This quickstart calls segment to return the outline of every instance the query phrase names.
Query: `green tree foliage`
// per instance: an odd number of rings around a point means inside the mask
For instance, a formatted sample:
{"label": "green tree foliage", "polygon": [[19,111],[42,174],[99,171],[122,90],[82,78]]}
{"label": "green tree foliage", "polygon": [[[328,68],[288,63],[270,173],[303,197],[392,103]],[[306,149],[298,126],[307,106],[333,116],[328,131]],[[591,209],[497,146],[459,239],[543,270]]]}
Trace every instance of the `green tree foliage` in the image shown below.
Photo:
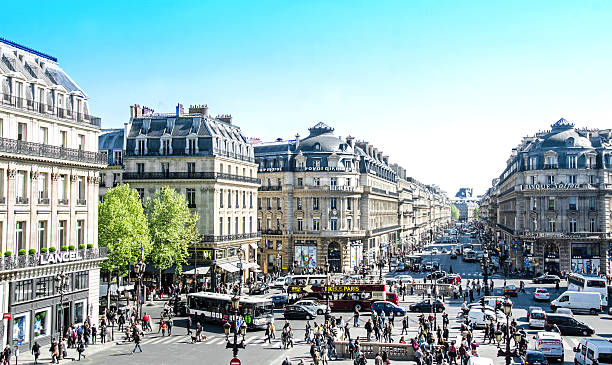
{"label": "green tree foliage", "polygon": [[108,259],[102,263],[102,269],[108,272],[118,272],[123,275],[127,274],[128,265],[137,263],[141,257],[141,244],[147,255],[151,248],[151,241],[147,221],[139,195],[136,190],[130,189],[129,185],[120,185],[108,191],[104,196],[104,200],[99,204],[98,233],[98,245],[107,248]]}
{"label": "green tree foliage", "polygon": [[195,243],[199,238],[196,223],[199,218],[197,213],[192,214],[188,207],[185,197],[169,187],[165,186],[147,201],[145,210],[148,220],[152,244],[150,259],[160,271],[175,265],[177,274],[182,273],[182,265],[186,260],[190,243]]}
{"label": "green tree foliage", "polygon": [[458,208],[453,204],[451,204],[451,218],[454,220],[458,220],[460,214]]}
{"label": "green tree foliage", "polygon": [[473,211],[473,215],[474,219],[478,219],[479,217],[479,207],[475,207]]}

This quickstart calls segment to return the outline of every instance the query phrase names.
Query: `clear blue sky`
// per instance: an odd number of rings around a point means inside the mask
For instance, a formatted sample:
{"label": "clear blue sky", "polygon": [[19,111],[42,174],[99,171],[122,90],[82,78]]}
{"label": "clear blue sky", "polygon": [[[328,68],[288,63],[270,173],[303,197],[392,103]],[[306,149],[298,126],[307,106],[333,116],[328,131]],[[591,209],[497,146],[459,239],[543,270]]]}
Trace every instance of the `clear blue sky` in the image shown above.
{"label": "clear blue sky", "polygon": [[268,140],[307,134],[307,128],[321,120],[333,126],[340,136],[352,135],[380,146],[391,159],[408,169],[409,174],[426,183],[436,183],[453,195],[460,186],[474,187],[481,194],[500,173],[511,150],[524,135],[532,134],[563,117],[582,127],[611,128],[612,106],[612,1],[293,1],[233,1],[65,2],[36,1],[25,4],[13,1],[4,3],[0,36],[53,55],[90,97],[90,111],[102,117],[104,127],[120,127],[129,117],[129,105],[136,103],[149,106],[160,112],[172,112],[177,102],[187,105],[207,102],[213,114],[230,113],[246,135]]}

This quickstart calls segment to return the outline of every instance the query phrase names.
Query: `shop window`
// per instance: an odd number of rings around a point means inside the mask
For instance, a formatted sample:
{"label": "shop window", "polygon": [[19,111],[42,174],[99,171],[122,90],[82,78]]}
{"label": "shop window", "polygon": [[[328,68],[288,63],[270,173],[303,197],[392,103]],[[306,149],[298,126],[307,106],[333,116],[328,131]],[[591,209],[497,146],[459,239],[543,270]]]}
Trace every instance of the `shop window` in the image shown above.
{"label": "shop window", "polygon": [[54,276],[46,276],[48,277],[36,278],[36,289],[35,294],[36,298],[44,298],[49,297],[54,295]]}
{"label": "shop window", "polygon": [[86,301],[82,301],[74,303],[74,312],[73,321],[78,324],[84,322],[85,318]]}
{"label": "shop window", "polygon": [[14,299],[14,303],[17,303],[29,301],[33,299],[33,284],[32,280],[24,280],[15,283]]}
{"label": "shop window", "polygon": [[50,335],[50,330],[49,326],[50,322],[50,309],[46,307],[46,309],[38,311],[35,313],[33,321],[33,334],[35,339],[40,337],[44,337]]}
{"label": "shop window", "polygon": [[14,341],[20,340],[28,343],[29,337],[29,314],[25,313],[23,314],[18,314],[13,317],[13,332],[12,337]]}

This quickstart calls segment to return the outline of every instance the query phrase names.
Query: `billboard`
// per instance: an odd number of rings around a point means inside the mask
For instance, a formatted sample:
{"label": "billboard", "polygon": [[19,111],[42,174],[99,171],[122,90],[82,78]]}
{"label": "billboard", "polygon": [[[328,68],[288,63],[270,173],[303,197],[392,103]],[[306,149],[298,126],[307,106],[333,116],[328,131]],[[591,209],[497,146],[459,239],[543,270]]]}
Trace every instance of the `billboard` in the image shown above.
{"label": "billboard", "polygon": [[295,246],[294,257],[294,262],[297,267],[306,268],[317,268],[317,262],[316,258],[317,252],[317,246]]}

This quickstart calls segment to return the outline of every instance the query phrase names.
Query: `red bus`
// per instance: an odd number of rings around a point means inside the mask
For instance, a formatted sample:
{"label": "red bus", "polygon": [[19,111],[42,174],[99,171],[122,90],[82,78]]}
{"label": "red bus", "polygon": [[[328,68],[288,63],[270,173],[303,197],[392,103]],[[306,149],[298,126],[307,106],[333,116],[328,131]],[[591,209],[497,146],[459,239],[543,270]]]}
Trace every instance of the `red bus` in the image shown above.
{"label": "red bus", "polygon": [[304,286],[292,285],[288,287],[287,291],[290,303],[305,299],[312,299],[316,300],[325,304],[329,295],[329,307],[334,311],[370,310],[372,304],[376,301],[386,300],[398,304],[398,295],[387,291],[387,286],[383,284],[331,284],[329,285],[308,285]]}

